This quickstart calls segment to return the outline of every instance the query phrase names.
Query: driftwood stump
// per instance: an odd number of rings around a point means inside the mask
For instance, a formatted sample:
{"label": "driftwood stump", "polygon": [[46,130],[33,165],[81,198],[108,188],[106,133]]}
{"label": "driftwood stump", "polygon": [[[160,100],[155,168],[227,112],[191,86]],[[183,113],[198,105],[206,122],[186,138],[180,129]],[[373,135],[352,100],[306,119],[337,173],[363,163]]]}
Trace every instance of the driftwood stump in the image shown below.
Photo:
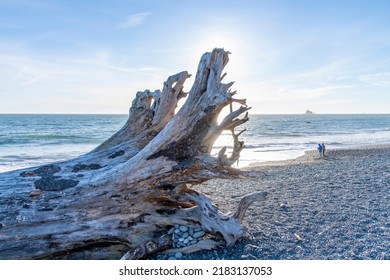
{"label": "driftwood stump", "polygon": [[[191,76],[185,71],[170,76],[164,84],[162,90],[138,92],[130,109],[128,121],[118,132],[91,152],[72,160],[0,174],[0,259],[97,259],[118,258],[130,249],[128,256],[133,254],[131,258],[143,258],[160,250],[169,249],[169,238],[160,236],[174,224],[201,226],[207,232],[223,236],[225,246],[231,246],[247,232],[240,224],[245,211],[252,201],[265,199],[266,193],[255,194],[243,200],[235,214],[230,216],[220,212],[208,197],[190,187],[213,178],[235,178],[240,172],[230,167],[238,158],[245,144],[237,138],[242,132],[235,133],[235,128],[248,120],[246,100],[233,98],[235,92],[229,91],[233,83],[222,83],[224,66],[228,63],[228,53],[222,49],[215,49],[210,53],[205,53],[201,58],[192,88],[188,93],[183,91],[184,82]],[[214,142],[225,129],[231,131],[234,139],[233,153],[229,156],[225,155],[226,147],[220,153],[219,158],[212,158],[210,154]],[[205,242],[186,250],[193,251],[212,248],[215,244]],[[222,109],[229,105],[232,111],[218,124],[217,119]],[[175,113],[178,101],[182,98],[186,98],[184,105]],[[239,109],[233,110],[232,102],[240,104]]]}

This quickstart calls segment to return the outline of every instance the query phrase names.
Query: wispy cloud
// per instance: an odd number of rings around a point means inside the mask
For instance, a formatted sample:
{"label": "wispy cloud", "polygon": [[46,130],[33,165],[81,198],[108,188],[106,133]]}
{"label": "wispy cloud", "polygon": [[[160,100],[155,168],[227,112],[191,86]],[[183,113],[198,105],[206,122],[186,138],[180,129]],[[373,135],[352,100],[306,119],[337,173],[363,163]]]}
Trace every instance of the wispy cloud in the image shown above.
{"label": "wispy cloud", "polygon": [[100,66],[105,67],[105,68],[121,72],[125,72],[137,74],[148,75],[154,75],[155,72],[162,72],[163,70],[162,68],[154,67],[147,67],[129,68],[117,66],[110,64],[101,64],[99,63],[96,65]]}
{"label": "wispy cloud", "polygon": [[384,72],[380,73],[370,74],[360,76],[360,80],[366,83],[368,83],[375,86],[386,87],[390,87],[390,72]]}
{"label": "wispy cloud", "polygon": [[119,23],[118,26],[119,28],[126,29],[134,27],[140,25],[144,20],[145,22],[146,18],[151,14],[149,12],[145,12],[143,13],[139,13],[130,15],[125,18],[123,22]]}
{"label": "wispy cloud", "polygon": [[58,68],[54,70],[54,72],[52,71],[41,74],[30,79],[22,83],[20,86],[25,86],[35,82],[49,76],[50,75],[51,75],[59,71],[59,68]]}
{"label": "wispy cloud", "polygon": [[338,91],[350,88],[352,87],[348,85],[334,85],[311,87],[284,86],[272,84],[268,85],[261,85],[256,87],[258,91],[262,93],[261,96],[256,97],[260,100],[265,101],[294,101],[298,102],[312,100],[317,100],[325,97],[329,95],[333,94]]}

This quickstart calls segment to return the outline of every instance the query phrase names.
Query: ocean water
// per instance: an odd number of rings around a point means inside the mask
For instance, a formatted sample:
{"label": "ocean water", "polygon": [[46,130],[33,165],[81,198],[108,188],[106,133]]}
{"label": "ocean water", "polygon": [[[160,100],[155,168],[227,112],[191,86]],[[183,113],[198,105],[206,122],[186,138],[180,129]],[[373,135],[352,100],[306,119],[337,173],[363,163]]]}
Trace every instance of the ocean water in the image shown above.
{"label": "ocean water", "polygon": [[[246,147],[241,154],[238,166],[242,167],[257,162],[291,159],[303,155],[306,150],[315,150],[318,143],[324,142],[328,149],[337,148],[344,148],[367,145],[390,144],[390,115],[250,115],[250,121],[243,125],[242,129],[247,129],[240,139],[244,140]],[[74,158],[91,150],[101,143],[122,127],[126,120],[128,115],[0,115],[0,172],[23,168],[58,161]],[[220,148],[224,146],[232,147],[232,139],[227,131],[215,143],[213,153],[216,155]]]}
{"label": "ocean water", "polygon": [[76,157],[92,150],[122,127],[128,117],[125,115],[19,115],[0,115],[0,172],[34,166],[57,161],[62,161]]}

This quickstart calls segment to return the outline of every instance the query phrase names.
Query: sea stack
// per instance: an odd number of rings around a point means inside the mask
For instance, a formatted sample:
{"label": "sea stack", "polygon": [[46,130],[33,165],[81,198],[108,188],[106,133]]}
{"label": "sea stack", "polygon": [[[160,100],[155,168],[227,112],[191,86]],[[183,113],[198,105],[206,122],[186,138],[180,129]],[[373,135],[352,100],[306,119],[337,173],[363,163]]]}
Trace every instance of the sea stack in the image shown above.
{"label": "sea stack", "polygon": [[315,114],[315,112],[308,110],[306,110],[305,114],[309,114],[310,115]]}

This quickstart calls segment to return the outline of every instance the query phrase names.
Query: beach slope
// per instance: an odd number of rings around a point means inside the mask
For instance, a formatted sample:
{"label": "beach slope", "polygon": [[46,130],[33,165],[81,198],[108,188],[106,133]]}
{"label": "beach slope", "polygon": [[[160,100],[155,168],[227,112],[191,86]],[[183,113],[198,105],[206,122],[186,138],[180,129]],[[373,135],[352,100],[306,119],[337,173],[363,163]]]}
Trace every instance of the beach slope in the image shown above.
{"label": "beach slope", "polygon": [[390,145],[338,150],[329,150],[326,157],[320,157],[316,151],[309,151],[303,156],[294,160],[263,163],[249,168],[264,171],[265,176],[235,180],[213,180],[205,184],[197,186],[198,190],[209,194],[224,212],[235,208],[241,196],[256,191],[267,191],[269,195],[267,201],[252,205],[245,219],[245,225],[250,229],[252,236],[244,239],[232,250],[223,249],[186,256],[186,258],[209,259],[329,259],[337,260],[344,259],[363,259],[367,260],[390,259]]}

